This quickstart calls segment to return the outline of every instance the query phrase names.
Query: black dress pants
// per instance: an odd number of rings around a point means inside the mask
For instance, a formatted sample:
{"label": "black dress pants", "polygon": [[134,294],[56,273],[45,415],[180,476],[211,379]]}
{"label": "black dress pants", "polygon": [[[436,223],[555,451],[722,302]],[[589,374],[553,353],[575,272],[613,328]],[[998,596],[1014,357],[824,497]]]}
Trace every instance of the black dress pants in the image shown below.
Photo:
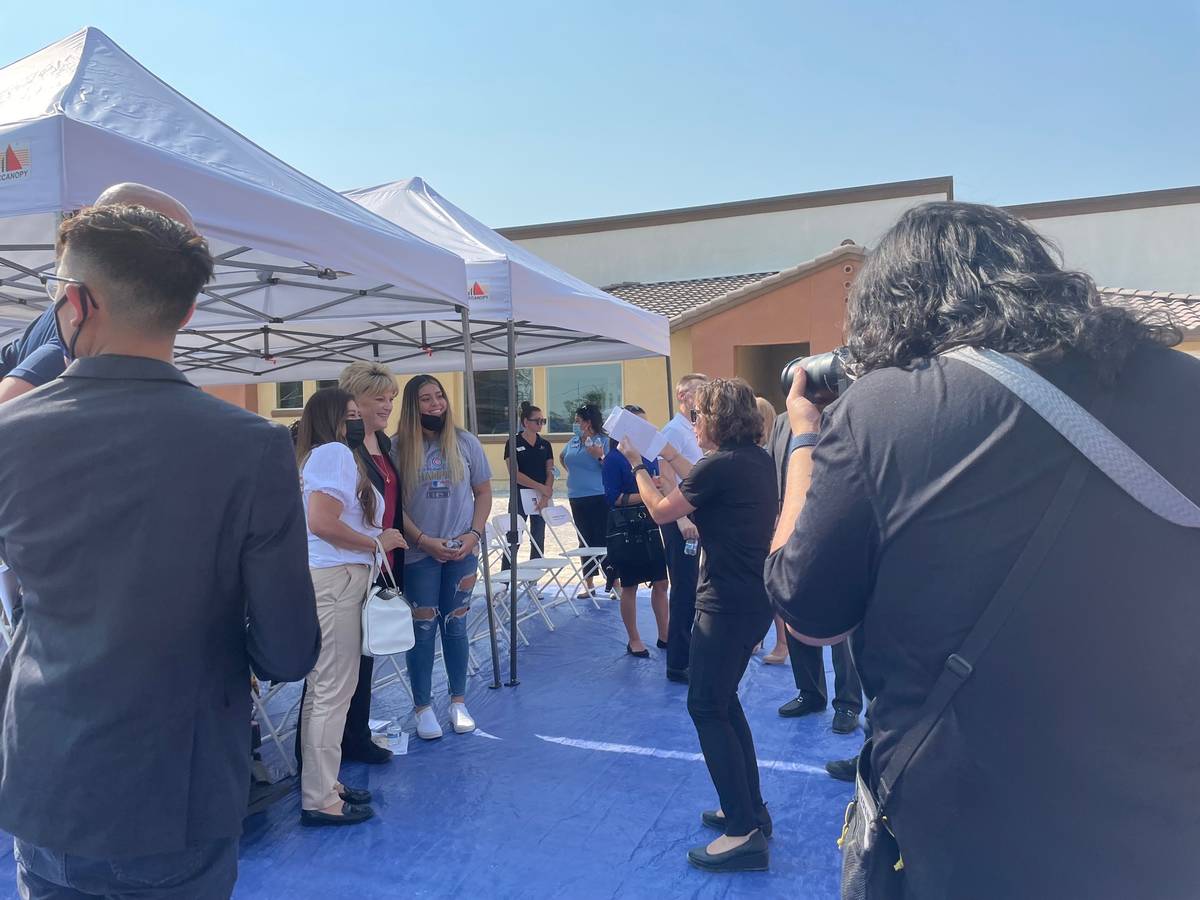
{"label": "black dress pants", "polygon": [[772,619],[771,611],[764,609],[750,614],[715,614],[697,611],[691,639],[688,710],[696,728],[702,752],[726,819],[726,835],[745,836],[755,829],[764,805],[760,790],[759,774],[752,734],[738,697],[738,687],[754,649],[766,634]]}
{"label": "black dress pants", "polygon": [[[819,698],[822,705],[828,705],[828,697],[822,647],[808,645],[798,641],[789,631],[787,638],[789,657],[796,686],[801,695],[811,698]],[[833,705],[836,710],[846,710],[857,715],[863,710],[862,687],[851,653],[849,641],[845,640],[830,647],[835,675],[835,693]]]}
{"label": "black dress pants", "polygon": [[668,669],[679,671],[688,669],[692,626],[695,615],[695,603],[699,572],[699,556],[687,556],[684,551],[685,541],[676,522],[661,526],[670,584],[669,593],[669,623],[667,644],[666,665]]}
{"label": "black dress pants", "polygon": [[[569,503],[581,546],[605,548],[607,539],[607,527],[608,505],[605,495],[569,498]],[[585,577],[593,577],[599,572],[599,565],[593,557],[584,560],[583,570]]]}

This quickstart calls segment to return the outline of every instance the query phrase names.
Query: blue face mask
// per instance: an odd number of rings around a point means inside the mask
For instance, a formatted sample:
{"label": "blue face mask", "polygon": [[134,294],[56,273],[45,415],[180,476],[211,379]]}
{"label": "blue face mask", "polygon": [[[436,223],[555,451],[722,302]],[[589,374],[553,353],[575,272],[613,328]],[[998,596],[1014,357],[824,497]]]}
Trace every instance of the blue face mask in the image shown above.
{"label": "blue face mask", "polygon": [[572,432],[576,438],[582,439],[582,426],[577,422],[572,425]]}

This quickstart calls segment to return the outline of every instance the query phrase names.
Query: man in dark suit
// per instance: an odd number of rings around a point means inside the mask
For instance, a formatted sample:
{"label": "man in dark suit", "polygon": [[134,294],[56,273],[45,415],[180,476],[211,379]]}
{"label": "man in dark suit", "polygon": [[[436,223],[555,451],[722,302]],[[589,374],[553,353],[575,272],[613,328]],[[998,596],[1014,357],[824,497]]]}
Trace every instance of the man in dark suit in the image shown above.
{"label": "man in dark suit", "polygon": [[[828,700],[822,648],[802,643],[789,632],[787,636],[789,658],[798,695],[779,708],[779,715],[786,717],[798,717],[823,711],[828,707]],[[863,707],[861,684],[852,658],[849,641],[845,640],[830,647],[835,675],[834,718],[832,727],[835,732],[845,734],[853,732],[858,725],[858,719]],[[786,412],[778,415],[773,426],[770,440],[767,448],[774,461],[779,479],[778,485],[781,499],[786,485],[788,455],[787,450],[791,430]]]}
{"label": "man in dark suit", "polygon": [[319,639],[296,466],[287,430],[196,390],[171,363],[173,342],[214,268],[207,246],[188,226],[142,206],[112,205],[85,209],[59,227],[56,314],[62,344],[77,357],[61,378],[0,407],[0,553],[22,582],[24,612],[0,671],[0,827],[15,835],[19,887],[27,899],[109,896],[228,898],[237,878],[237,846],[250,778],[249,669],[268,680],[293,681],[305,676],[317,658]]}

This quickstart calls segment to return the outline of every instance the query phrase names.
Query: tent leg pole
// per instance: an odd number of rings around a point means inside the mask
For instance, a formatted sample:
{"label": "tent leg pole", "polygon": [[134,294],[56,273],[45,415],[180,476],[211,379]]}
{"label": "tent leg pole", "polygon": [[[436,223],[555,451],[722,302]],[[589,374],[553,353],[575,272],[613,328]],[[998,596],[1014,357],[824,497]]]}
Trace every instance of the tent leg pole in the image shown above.
{"label": "tent leg pole", "polygon": [[[484,530],[485,538],[480,540],[480,548],[482,564],[493,675],[493,681],[489,688],[498,689],[501,685],[495,611],[492,605],[492,588],[490,576],[489,542],[486,538],[488,527],[485,522]],[[478,434],[477,405],[475,393],[472,347],[468,308],[462,306],[461,314],[464,355],[464,388],[467,411],[468,429],[474,434]]]}
{"label": "tent leg pole", "polygon": [[670,421],[674,415],[675,395],[672,373],[671,359],[669,355],[664,356],[667,397],[667,403],[666,420]]}
{"label": "tent leg pole", "polygon": [[515,423],[518,413],[516,366],[516,337],[515,322],[510,319],[507,324],[509,433],[509,467],[510,488],[509,507],[510,529],[507,536],[510,556],[509,610],[510,638],[509,642],[510,672],[508,686],[514,687],[519,684],[517,665],[517,608],[518,582],[517,577],[519,542],[518,512],[520,501],[520,492],[517,480],[517,455]]}

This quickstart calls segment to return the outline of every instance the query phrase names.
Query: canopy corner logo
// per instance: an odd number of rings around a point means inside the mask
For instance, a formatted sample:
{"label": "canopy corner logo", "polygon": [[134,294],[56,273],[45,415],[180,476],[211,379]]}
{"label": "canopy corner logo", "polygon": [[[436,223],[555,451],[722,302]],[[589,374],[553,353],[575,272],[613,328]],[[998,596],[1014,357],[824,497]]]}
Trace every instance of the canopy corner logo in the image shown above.
{"label": "canopy corner logo", "polygon": [[487,290],[477,281],[475,281],[468,291],[470,299],[482,299],[488,296]]}
{"label": "canopy corner logo", "polygon": [[18,180],[28,177],[30,173],[31,155],[28,143],[9,143],[0,154],[0,183],[4,183]]}

